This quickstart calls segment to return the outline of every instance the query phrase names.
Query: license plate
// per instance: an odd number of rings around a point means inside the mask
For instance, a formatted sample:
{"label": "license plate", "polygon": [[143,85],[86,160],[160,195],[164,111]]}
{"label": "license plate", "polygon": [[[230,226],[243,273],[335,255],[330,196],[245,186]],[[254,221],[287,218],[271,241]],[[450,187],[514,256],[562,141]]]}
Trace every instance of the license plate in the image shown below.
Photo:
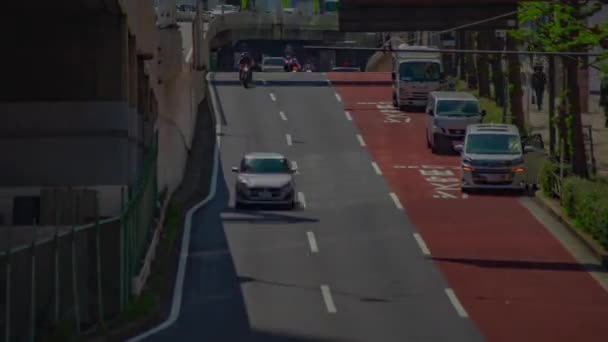
{"label": "license plate", "polygon": [[483,174],[481,175],[486,181],[493,182],[498,182],[510,180],[508,175],[500,174]]}
{"label": "license plate", "polygon": [[264,199],[268,199],[272,198],[272,193],[267,191],[263,191],[259,193],[260,198]]}

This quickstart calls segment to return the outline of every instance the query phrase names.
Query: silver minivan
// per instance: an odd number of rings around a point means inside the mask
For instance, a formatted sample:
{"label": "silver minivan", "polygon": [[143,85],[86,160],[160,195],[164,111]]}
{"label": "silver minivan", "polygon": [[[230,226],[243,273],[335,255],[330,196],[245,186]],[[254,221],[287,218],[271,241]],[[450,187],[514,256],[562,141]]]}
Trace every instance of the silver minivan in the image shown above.
{"label": "silver minivan", "polygon": [[479,101],[474,95],[465,92],[449,91],[436,91],[429,94],[426,110],[427,117],[426,124],[426,128],[427,146],[435,153],[449,149],[452,150],[454,145],[463,141],[466,129],[469,124],[473,124],[480,123],[486,114],[485,110],[481,110]]}
{"label": "silver minivan", "polygon": [[535,152],[535,148],[531,146],[523,146],[519,130],[515,125],[507,124],[474,124],[467,127],[464,143],[455,145],[454,148],[462,154],[462,183],[461,187],[463,192],[473,189],[506,189],[523,190],[527,189],[526,178],[526,167],[524,159],[524,153]]}

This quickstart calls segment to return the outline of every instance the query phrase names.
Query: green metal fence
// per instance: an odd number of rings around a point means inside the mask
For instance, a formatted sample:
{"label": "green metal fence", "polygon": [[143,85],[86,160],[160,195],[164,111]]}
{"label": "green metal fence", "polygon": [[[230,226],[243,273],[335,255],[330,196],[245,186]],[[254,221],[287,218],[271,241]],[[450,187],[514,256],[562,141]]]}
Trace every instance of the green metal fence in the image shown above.
{"label": "green metal fence", "polygon": [[139,270],[143,256],[152,236],[155,218],[159,216],[157,198],[157,168],[158,138],[145,156],[143,171],[137,182],[125,192],[123,211],[120,217],[102,220],[83,226],[73,227],[69,231],[58,232],[52,237],[32,242],[28,245],[1,251],[0,262],[0,341],[49,341],[53,335],[55,340],[63,341],[70,335],[78,334],[118,315],[131,298],[131,280]]}

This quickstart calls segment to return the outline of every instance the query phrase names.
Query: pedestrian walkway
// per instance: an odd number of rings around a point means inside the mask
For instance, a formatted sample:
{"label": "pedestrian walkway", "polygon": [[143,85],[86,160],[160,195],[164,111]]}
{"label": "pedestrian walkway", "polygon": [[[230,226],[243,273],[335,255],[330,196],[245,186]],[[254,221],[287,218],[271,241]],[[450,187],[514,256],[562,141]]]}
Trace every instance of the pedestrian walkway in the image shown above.
{"label": "pedestrian walkway", "polygon": [[[590,125],[592,133],[594,155],[596,160],[597,176],[608,177],[608,128],[604,127],[605,119],[605,115],[600,112],[594,112],[592,113],[583,113],[582,120],[583,125]],[[538,111],[535,105],[530,105],[530,110],[528,118],[528,122],[532,133],[541,133],[545,142],[549,142],[549,127],[548,102],[547,96],[545,96],[544,107],[542,111]]]}

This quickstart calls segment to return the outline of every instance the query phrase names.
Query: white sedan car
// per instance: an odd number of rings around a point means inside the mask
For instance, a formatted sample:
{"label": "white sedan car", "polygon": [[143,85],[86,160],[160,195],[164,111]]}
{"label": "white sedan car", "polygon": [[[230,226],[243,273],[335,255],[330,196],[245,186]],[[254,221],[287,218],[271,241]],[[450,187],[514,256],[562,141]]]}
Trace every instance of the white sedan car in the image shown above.
{"label": "white sedan car", "polygon": [[293,210],[296,206],[297,200],[294,175],[296,171],[289,160],[282,155],[277,153],[268,153],[256,152],[247,154],[243,157],[239,166],[231,168],[233,172],[237,173],[237,177],[235,187],[235,208],[238,209],[248,205],[265,205],[269,204],[282,206]]}

